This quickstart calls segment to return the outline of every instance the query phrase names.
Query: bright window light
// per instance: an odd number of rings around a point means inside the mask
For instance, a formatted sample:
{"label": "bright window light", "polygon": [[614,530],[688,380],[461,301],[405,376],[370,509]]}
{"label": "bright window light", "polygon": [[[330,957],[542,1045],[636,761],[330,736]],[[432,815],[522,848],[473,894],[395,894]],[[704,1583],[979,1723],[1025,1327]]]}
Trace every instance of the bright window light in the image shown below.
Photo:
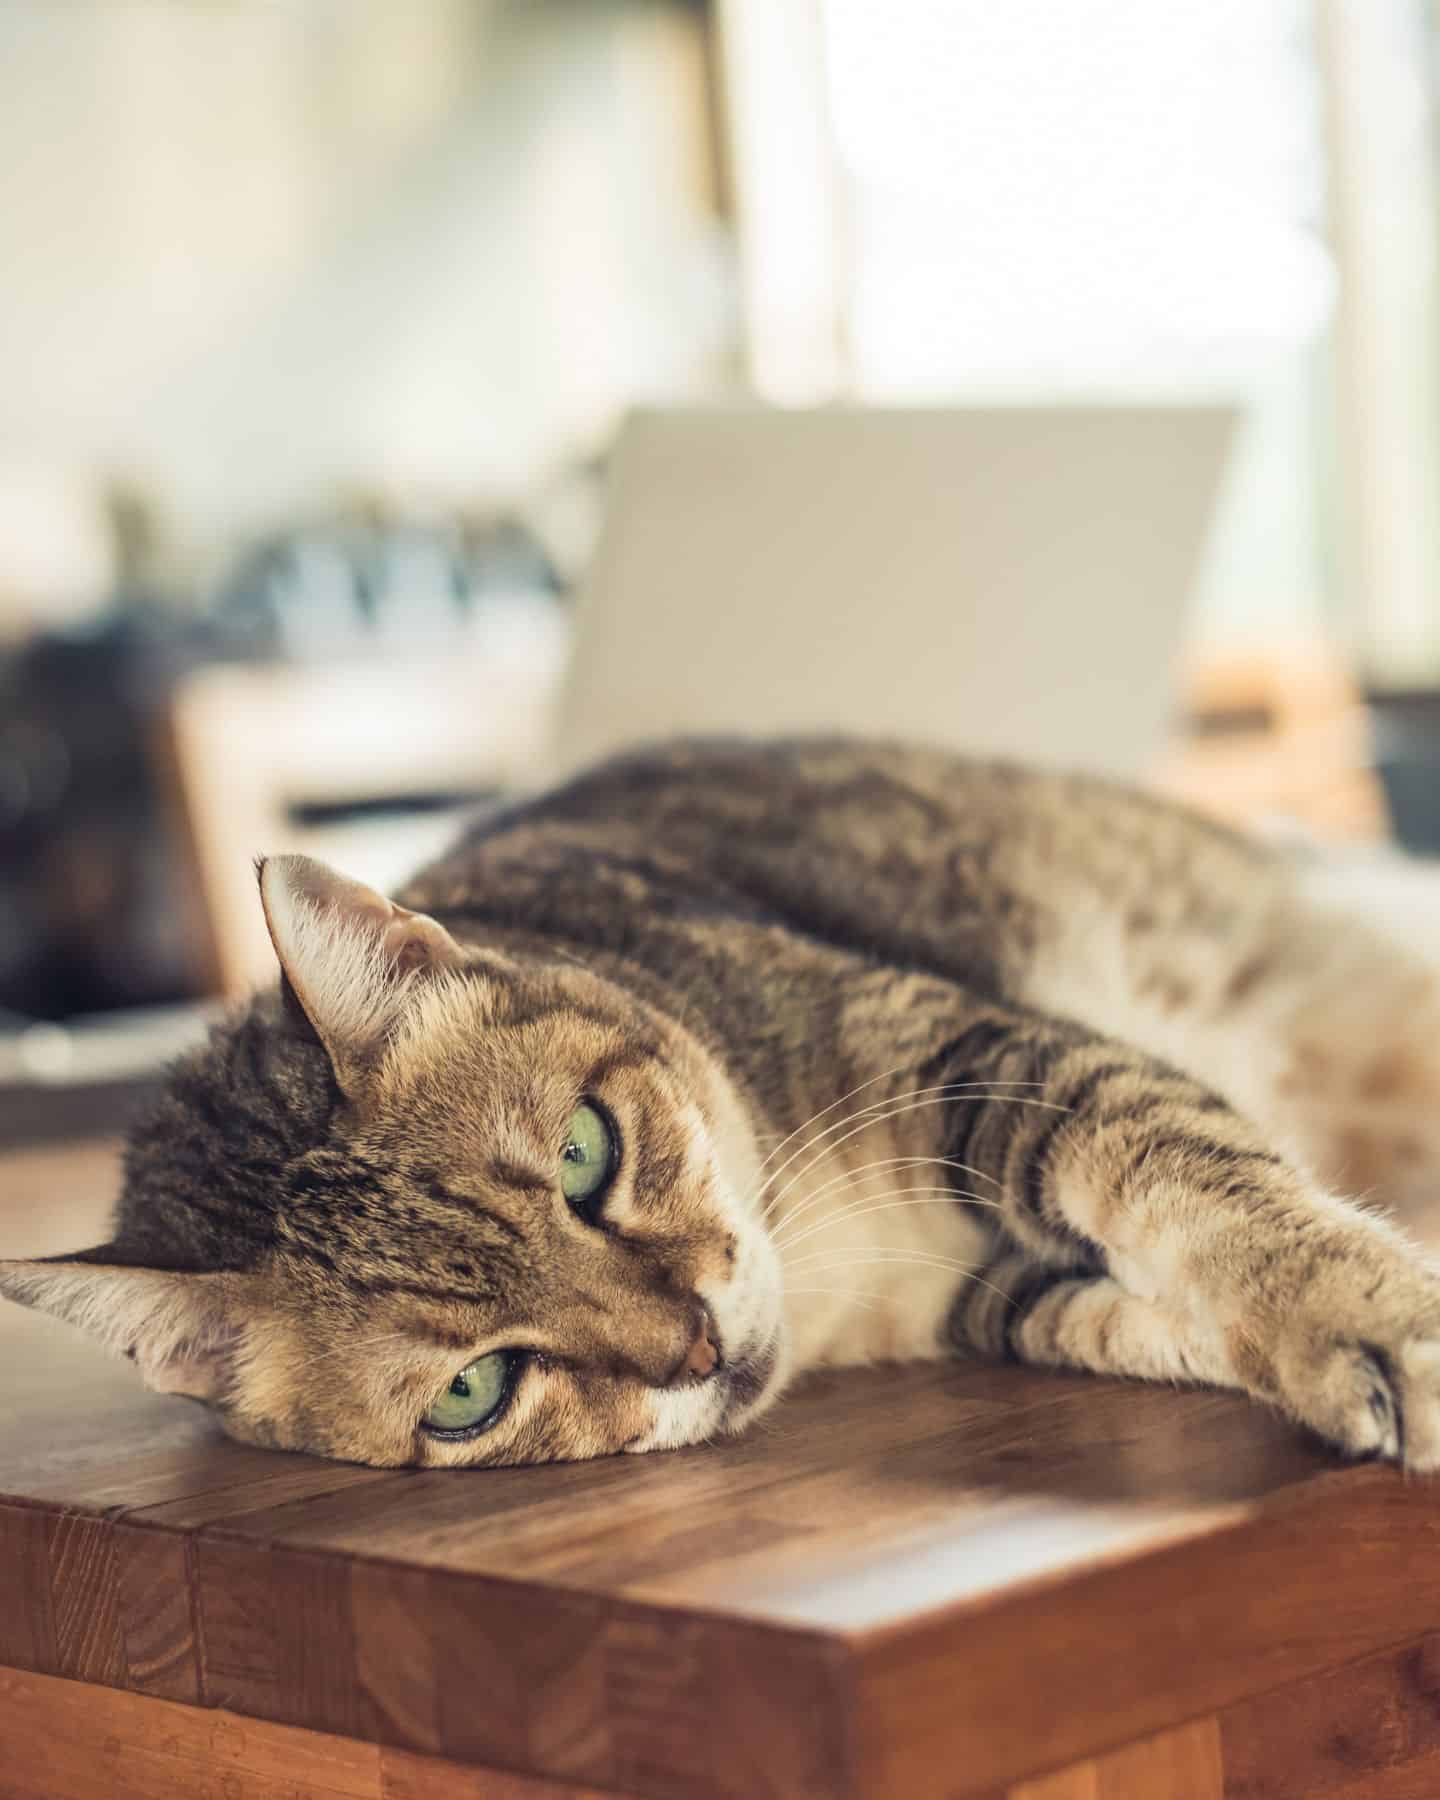
{"label": "bright window light", "polygon": [[1065,0],[888,0],[826,0],[828,71],[835,144],[846,190],[850,259],[849,340],[860,390],[933,393],[937,386],[1042,390],[1230,386],[1315,334],[1331,308],[1333,272],[1319,229],[1322,187],[1317,85],[1300,0]]}

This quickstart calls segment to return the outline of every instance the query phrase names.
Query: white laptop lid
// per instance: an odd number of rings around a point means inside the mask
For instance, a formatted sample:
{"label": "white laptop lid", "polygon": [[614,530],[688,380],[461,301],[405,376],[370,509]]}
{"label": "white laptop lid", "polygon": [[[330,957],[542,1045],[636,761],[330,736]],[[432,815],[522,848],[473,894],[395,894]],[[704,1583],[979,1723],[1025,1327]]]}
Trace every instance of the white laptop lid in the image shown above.
{"label": "white laptop lid", "polygon": [[557,719],[553,761],[559,772],[621,747],[678,733],[841,731],[893,736],[1120,773],[1140,772],[1161,748],[1174,705],[1174,663],[1235,413],[1227,407],[1069,408],[795,412],[748,409],[634,414],[621,431],[604,529],[580,607],[576,644]]}

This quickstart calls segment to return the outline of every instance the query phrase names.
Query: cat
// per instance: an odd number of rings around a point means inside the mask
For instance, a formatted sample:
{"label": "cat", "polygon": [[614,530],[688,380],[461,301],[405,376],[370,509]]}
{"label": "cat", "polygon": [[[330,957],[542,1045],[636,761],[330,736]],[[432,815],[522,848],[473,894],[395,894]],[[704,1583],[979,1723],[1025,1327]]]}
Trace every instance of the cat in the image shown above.
{"label": "cat", "polygon": [[482,824],[392,900],[301,856],[263,860],[258,886],[281,977],[180,1064],[131,1138],[111,1242],[73,1257],[0,1264],[0,1292],[73,1321],[135,1360],[150,1387],[204,1400],[237,1439],[376,1465],[502,1465],[661,1449],[742,1431],[805,1369],[958,1353],[1245,1390],[1348,1453],[1440,1468],[1440,1277],[1406,1233],[1440,1175],[1440,986],[1421,959],[1317,900],[1298,860],[1139,790],[916,748],[806,740],[683,742],[623,756]]}

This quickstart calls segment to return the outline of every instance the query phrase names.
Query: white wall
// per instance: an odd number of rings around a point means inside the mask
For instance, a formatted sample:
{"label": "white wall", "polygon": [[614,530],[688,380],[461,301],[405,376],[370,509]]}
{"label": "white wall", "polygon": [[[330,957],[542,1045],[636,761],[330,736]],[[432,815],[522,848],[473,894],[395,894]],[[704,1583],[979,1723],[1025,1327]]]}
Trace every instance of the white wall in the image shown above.
{"label": "white wall", "polygon": [[78,5],[9,0],[0,9],[0,463],[142,478],[192,547],[212,551],[239,532],[355,486],[386,482],[449,496],[510,488],[592,438],[630,394],[694,384],[720,355],[729,327],[723,256],[705,212],[704,148],[696,108],[700,46],[694,16],[652,0],[308,0],[193,6],[154,0]]}

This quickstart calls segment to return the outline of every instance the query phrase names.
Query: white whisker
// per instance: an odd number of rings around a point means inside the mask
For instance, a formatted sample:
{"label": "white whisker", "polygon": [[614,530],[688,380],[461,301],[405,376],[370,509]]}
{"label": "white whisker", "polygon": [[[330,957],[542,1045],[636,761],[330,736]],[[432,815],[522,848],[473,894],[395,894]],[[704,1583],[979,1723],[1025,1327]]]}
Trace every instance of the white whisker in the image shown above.
{"label": "white whisker", "polygon": [[[892,1265],[916,1267],[931,1267],[944,1272],[952,1272],[987,1288],[1009,1304],[1014,1298],[978,1273],[974,1267],[955,1259],[926,1252],[912,1252],[904,1250],[885,1250],[880,1252],[850,1253],[845,1260],[806,1270],[807,1274],[823,1274],[840,1269]],[[797,1270],[824,1257],[847,1254],[837,1250],[810,1253],[791,1267]]]}
{"label": "white whisker", "polygon": [[[998,1190],[1002,1185],[989,1175],[955,1159],[917,1155],[878,1158],[850,1170],[843,1170],[805,1198],[790,1215],[779,1220],[774,1228],[777,1243],[788,1228],[833,1188],[853,1185],[867,1173],[883,1169],[935,1165],[951,1168],[991,1182]],[[957,1197],[966,1191],[955,1189]]]}
{"label": "white whisker", "polygon": [[[976,1094],[978,1090],[986,1090],[992,1093],[999,1088],[1044,1086],[1042,1082],[977,1082],[943,1083],[903,1092],[872,1103],[863,1108],[851,1111],[821,1132],[814,1135],[803,1144],[760,1184],[750,1201],[751,1205],[757,1204],[768,1187],[777,1180],[793,1163],[823,1140],[864,1115],[893,1106],[903,1101],[914,1100],[927,1095],[941,1095]],[[775,1203],[773,1199],[762,1212],[762,1218],[768,1215]],[[816,1118],[826,1116],[822,1111]],[[873,1085],[872,1081],[861,1086]],[[1000,1095],[1001,1099],[1012,1096]],[[824,1111],[833,1111],[833,1106]],[[1032,1102],[1038,1104],[1047,1104],[1042,1102]]]}
{"label": "white whisker", "polygon": [[[1001,1203],[949,1188],[918,1186],[889,1192],[888,1196],[866,1196],[829,1218],[810,1225],[793,1237],[775,1240],[777,1249],[783,1258],[785,1252],[806,1239],[846,1221],[906,1206],[970,1203],[995,1210],[1003,1210]],[[902,1199],[907,1195],[926,1195],[926,1199]]]}
{"label": "white whisker", "polygon": [[[852,1138],[869,1129],[910,1112],[950,1103],[955,1090],[948,1085],[942,1090],[916,1090],[921,1095],[935,1091],[937,1098],[911,1098],[894,1106],[891,1111],[878,1113],[872,1118],[861,1118],[859,1123],[851,1123],[852,1115],[839,1123],[851,1128],[793,1176],[786,1185],[772,1196],[761,1216],[766,1217],[783,1202],[784,1197],[815,1167]],[[1070,1108],[1026,1096],[989,1094],[985,1098],[1009,1104],[1026,1105],[1068,1113]]]}
{"label": "white whisker", "polygon": [[841,1290],[825,1287],[812,1287],[806,1286],[786,1290],[785,1295],[786,1300],[797,1295],[820,1295],[845,1298],[859,1302],[865,1310],[876,1310],[875,1297],[871,1291]]}
{"label": "white whisker", "polygon": [[813,1114],[793,1130],[784,1136],[762,1163],[759,1173],[763,1173],[768,1164],[796,1137],[850,1099],[879,1082],[904,1072],[907,1065],[902,1064],[887,1070],[859,1084],[822,1109]]}
{"label": "white whisker", "polygon": [[[854,1265],[876,1262],[908,1261],[951,1269],[966,1273],[973,1272],[974,1264],[936,1252],[913,1249],[904,1246],[884,1247],[871,1251],[838,1246],[831,1249],[823,1249],[810,1252],[788,1265],[788,1271],[797,1270],[826,1258],[839,1257]],[[839,1262],[827,1266],[840,1267]]]}

